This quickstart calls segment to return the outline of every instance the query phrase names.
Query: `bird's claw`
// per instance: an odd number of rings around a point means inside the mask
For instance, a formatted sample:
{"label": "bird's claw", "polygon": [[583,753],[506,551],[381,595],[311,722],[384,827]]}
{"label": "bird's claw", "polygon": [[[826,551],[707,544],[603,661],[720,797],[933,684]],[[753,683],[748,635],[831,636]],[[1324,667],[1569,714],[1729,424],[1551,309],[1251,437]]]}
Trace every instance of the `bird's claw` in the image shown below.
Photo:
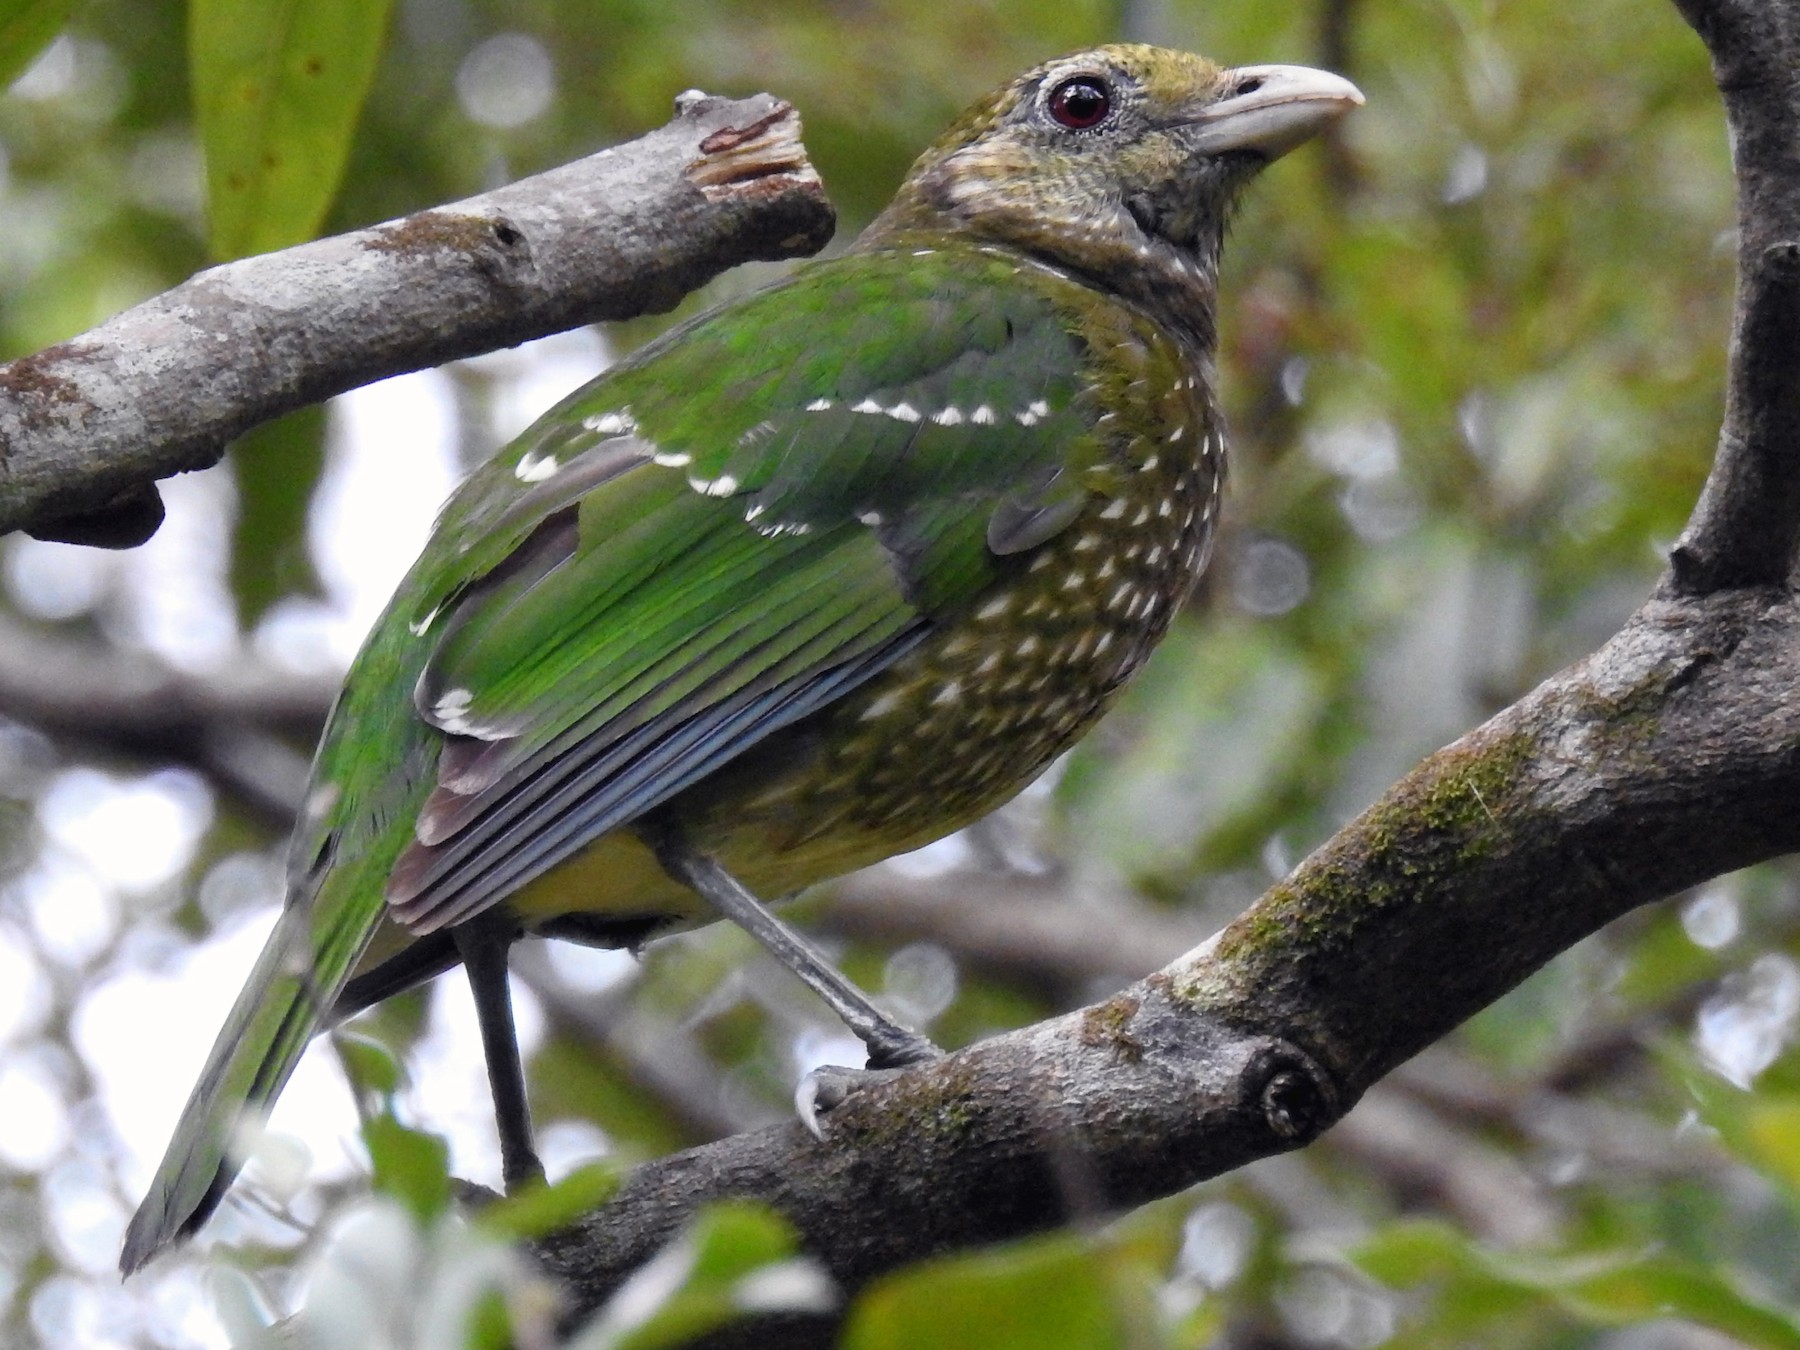
{"label": "bird's claw", "polygon": [[802,1123],[816,1139],[824,1139],[823,1117],[858,1091],[892,1080],[907,1071],[902,1067],[860,1069],[827,1064],[814,1069],[802,1078],[795,1089],[794,1105]]}

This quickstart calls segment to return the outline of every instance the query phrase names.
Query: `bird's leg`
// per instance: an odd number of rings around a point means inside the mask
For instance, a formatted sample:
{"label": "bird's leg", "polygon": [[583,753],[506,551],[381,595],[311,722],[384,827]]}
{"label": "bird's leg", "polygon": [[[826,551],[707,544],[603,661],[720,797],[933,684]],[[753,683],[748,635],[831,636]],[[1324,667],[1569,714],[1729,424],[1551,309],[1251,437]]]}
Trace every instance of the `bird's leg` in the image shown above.
{"label": "bird's leg", "polygon": [[867,1049],[870,1069],[895,1069],[937,1058],[943,1053],[927,1038],[899,1024],[834,967],[809,941],[781,920],[715,860],[694,850],[678,829],[667,825],[643,828],[643,835],[670,876],[691,888],[719,912],[745,930],[823,1000]]}
{"label": "bird's leg", "polygon": [[516,932],[511,922],[490,910],[452,929],[456,947],[466,968],[475,1003],[494,1106],[501,1150],[503,1183],[509,1194],[525,1183],[544,1180],[544,1170],[535,1150],[523,1068],[514,1023],[508,978],[508,954]]}

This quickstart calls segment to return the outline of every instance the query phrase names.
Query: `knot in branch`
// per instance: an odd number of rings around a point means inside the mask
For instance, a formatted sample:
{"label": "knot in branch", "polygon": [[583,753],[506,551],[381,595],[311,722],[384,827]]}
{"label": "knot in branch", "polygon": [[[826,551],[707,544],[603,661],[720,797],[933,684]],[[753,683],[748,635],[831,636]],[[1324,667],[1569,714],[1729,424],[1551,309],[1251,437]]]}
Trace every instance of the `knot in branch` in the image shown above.
{"label": "knot in branch", "polygon": [[1266,1128],[1283,1145],[1297,1147],[1313,1140],[1337,1119],[1340,1113],[1337,1088],[1316,1061],[1288,1042],[1274,1042],[1258,1052],[1247,1066],[1242,1078],[1247,1104],[1252,1101]]}

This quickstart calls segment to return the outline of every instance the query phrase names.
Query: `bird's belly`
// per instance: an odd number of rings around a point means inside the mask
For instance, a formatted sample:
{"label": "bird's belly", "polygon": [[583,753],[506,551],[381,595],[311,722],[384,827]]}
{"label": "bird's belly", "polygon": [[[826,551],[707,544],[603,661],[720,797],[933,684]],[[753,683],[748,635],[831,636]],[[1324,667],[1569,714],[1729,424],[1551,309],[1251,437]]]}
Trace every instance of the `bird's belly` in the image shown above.
{"label": "bird's belly", "polygon": [[[825,710],[772,736],[660,809],[680,823],[697,849],[714,857],[753,891],[770,900],[932,842],[982,817],[1015,795],[1096,722],[1160,638],[1207,558],[1222,470],[1217,439],[1202,422],[1186,455],[1155,456],[1012,570],[1011,575],[892,669]],[[628,828],[609,833],[510,897],[509,905],[529,926],[571,912],[618,918],[624,924],[661,916],[674,928],[705,922],[713,916],[698,898],[666,876],[650,851]]]}
{"label": "bird's belly", "polygon": [[692,796],[697,816],[721,853],[736,855],[746,880],[761,868],[789,890],[930,842],[975,821],[1016,794],[1093,725],[1157,643],[1206,559],[1219,477],[1211,464],[1158,476],[1134,494],[1105,498],[1019,566],[1011,577],[888,672],[795,729],[780,734]]}

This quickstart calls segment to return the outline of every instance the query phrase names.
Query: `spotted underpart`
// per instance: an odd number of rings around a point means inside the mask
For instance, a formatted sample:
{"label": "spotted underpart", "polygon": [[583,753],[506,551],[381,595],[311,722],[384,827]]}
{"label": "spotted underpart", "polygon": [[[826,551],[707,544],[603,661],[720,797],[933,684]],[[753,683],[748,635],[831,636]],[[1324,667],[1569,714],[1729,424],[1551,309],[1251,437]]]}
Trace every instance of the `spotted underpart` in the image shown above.
{"label": "spotted underpart", "polygon": [[1114,495],[1101,498],[972,612],[965,623],[932,641],[885,678],[832,714],[831,754],[808,789],[807,811],[817,828],[836,818],[876,831],[948,818],[974,819],[1014,792],[1083,734],[1150,654],[1205,562],[1213,531],[1224,463],[1217,438],[1195,428],[1159,462],[1153,453]]}
{"label": "spotted underpart", "polygon": [[1208,559],[1226,472],[1224,443],[1204,369],[1187,364],[1179,347],[1131,319],[1111,314],[1084,334],[1095,356],[1085,397],[1103,453],[1084,473],[1083,508],[1045,543],[1012,559],[1002,578],[912,655],[820,718],[822,753],[811,772],[774,790],[793,823],[785,842],[794,849],[827,832],[857,829],[888,840],[903,832],[934,836],[986,813],[1082,736],[1149,655]]}

